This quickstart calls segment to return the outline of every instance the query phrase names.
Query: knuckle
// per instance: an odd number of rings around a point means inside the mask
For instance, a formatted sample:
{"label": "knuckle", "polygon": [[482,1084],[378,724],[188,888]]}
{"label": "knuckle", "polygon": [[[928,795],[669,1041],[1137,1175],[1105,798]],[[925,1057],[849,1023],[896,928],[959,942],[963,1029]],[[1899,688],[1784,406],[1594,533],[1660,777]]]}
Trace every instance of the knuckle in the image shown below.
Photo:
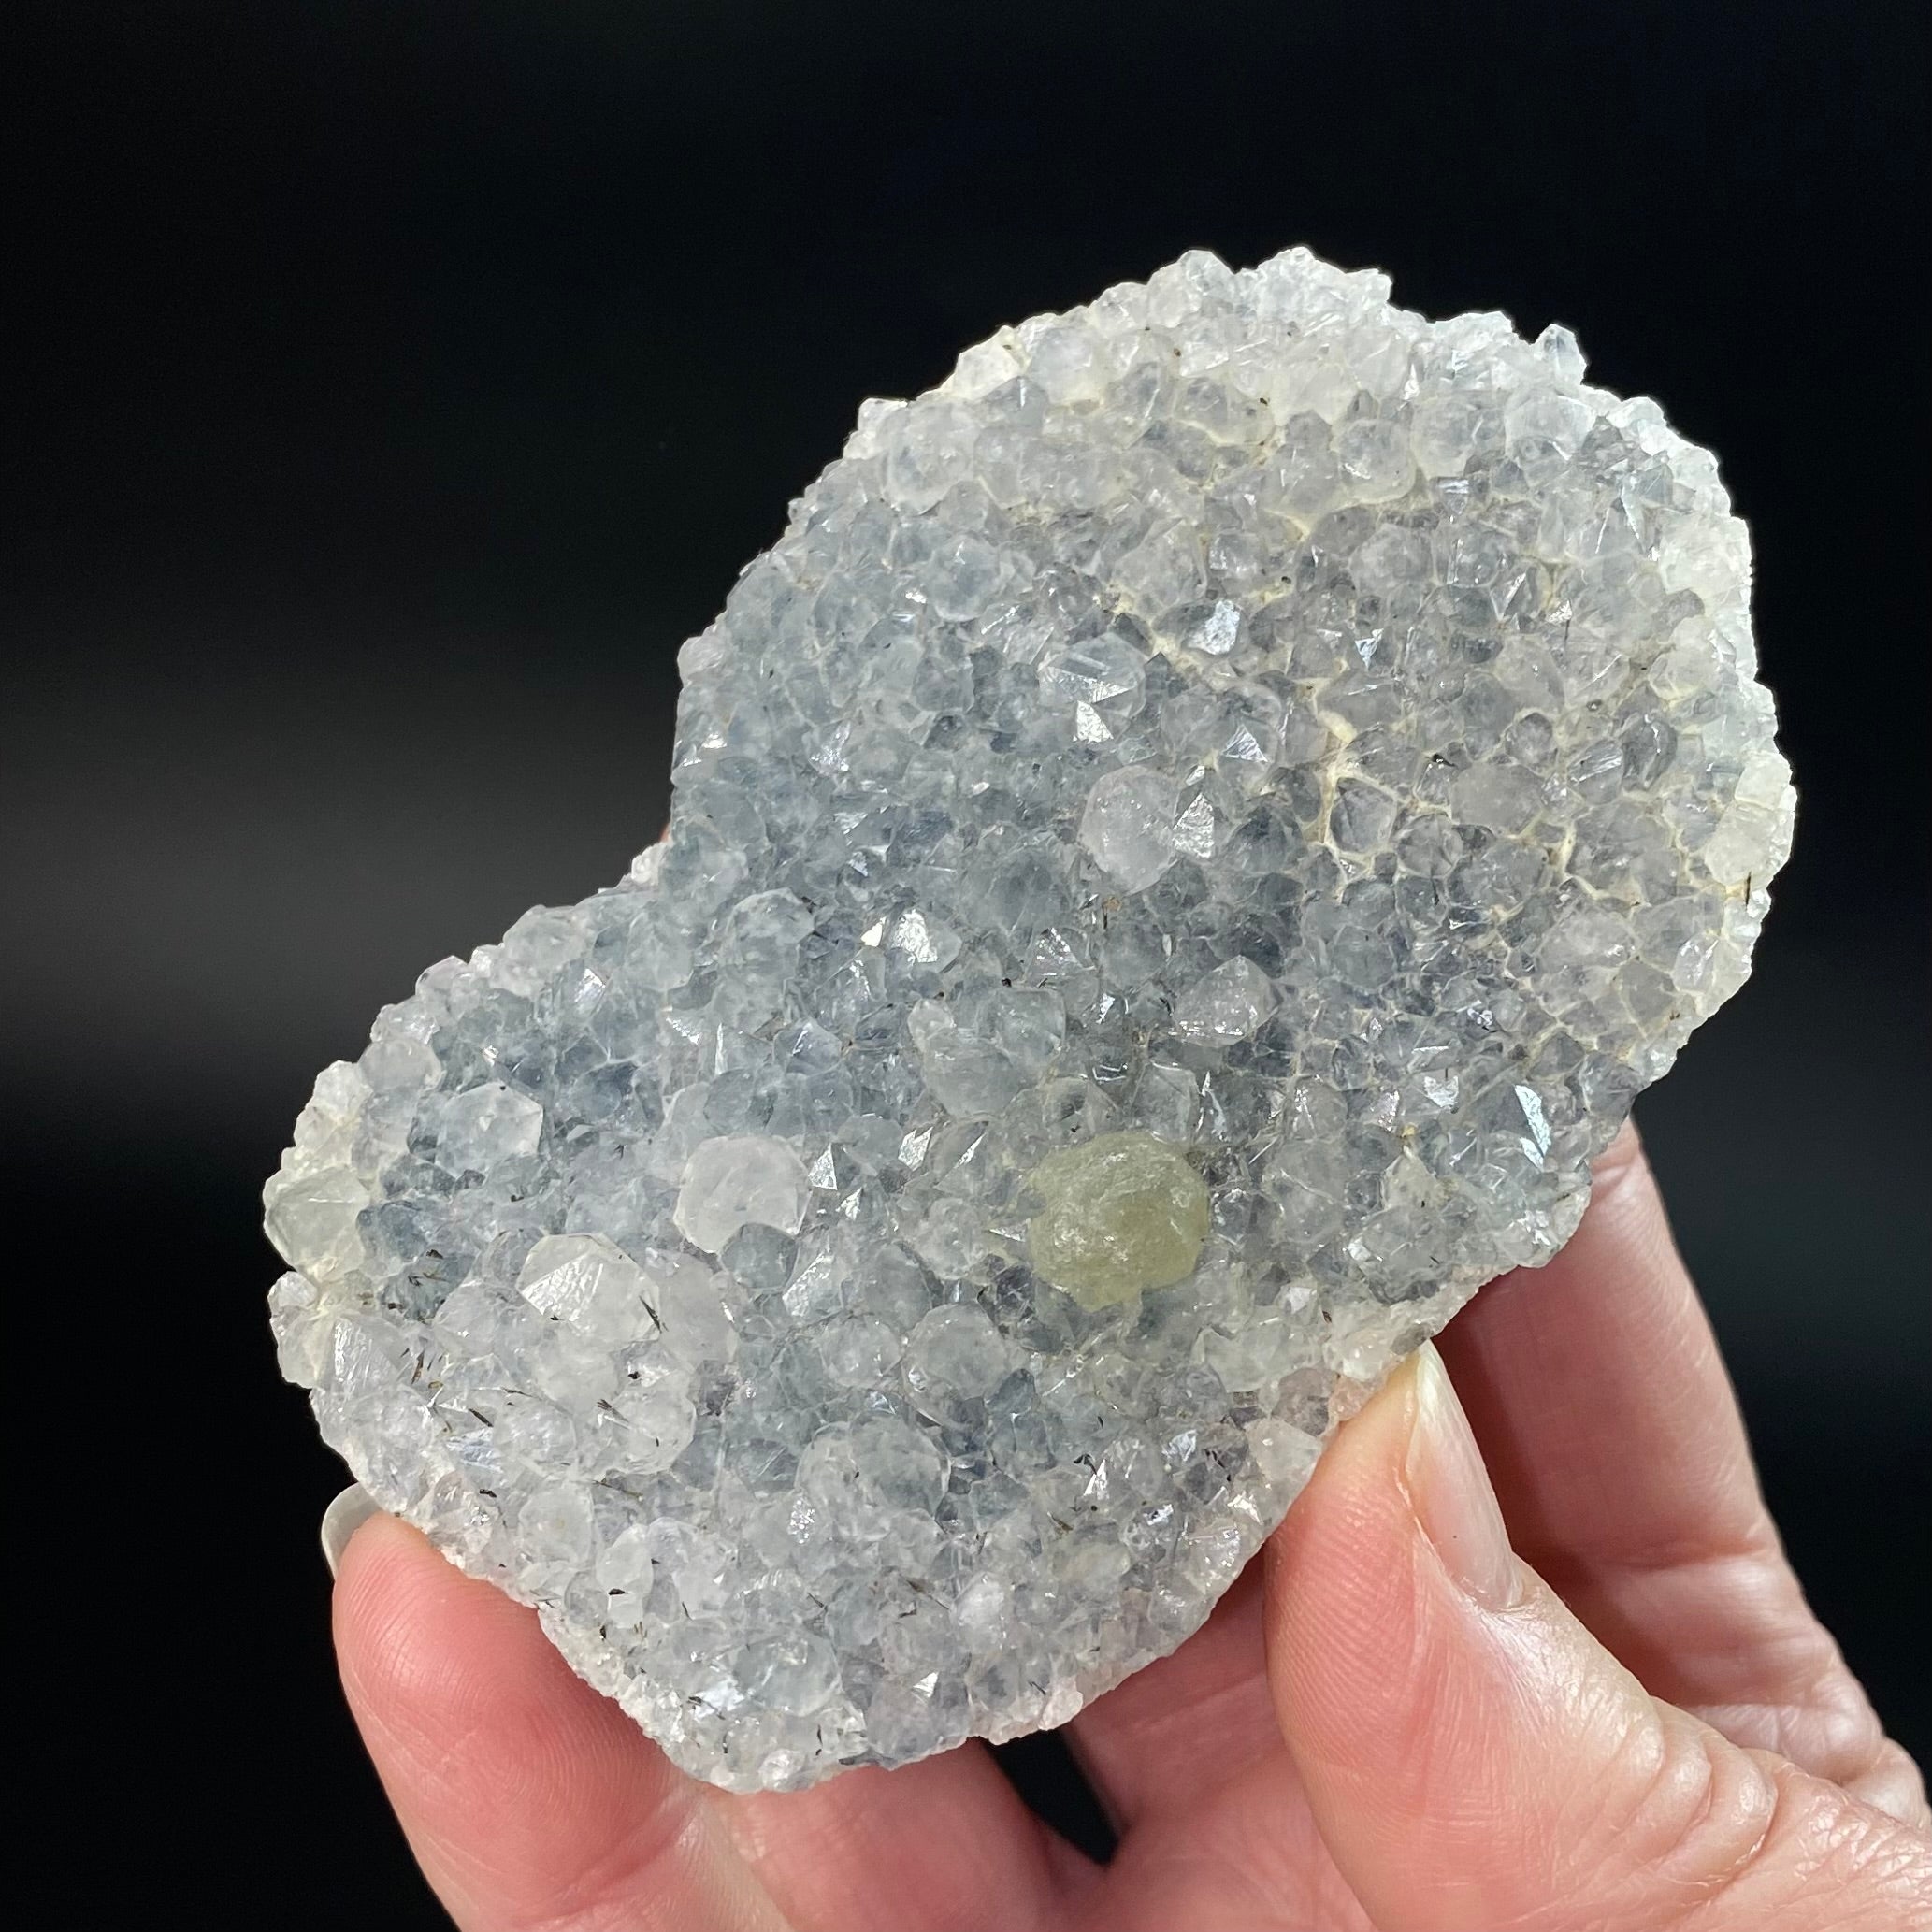
{"label": "knuckle", "polygon": [[1597,1876],[1598,1892],[1611,1907],[1608,1923],[1665,1929],[1688,1921],[1736,1883],[1752,1866],[1775,1831],[1781,1798],[1777,1782],[1755,1753],[1736,1749],[1715,1733],[1676,1712],[1665,1712],[1655,1758],[1638,1777],[1603,1852],[1604,1867]]}
{"label": "knuckle", "polygon": [[1615,1837],[1600,1888],[1606,1925],[1654,1932],[1717,1932],[1720,1927],[1785,1925],[1896,1932],[1932,1922],[1932,1838],[1877,1808],[1854,1800],[1766,1752],[1738,1750],[1699,1725],[1686,1725],[1671,1738]]}
{"label": "knuckle", "polygon": [[1932,1837],[1932,1810],[1928,1810],[1925,1785],[1919,1766],[1903,1746],[1888,1738],[1882,1742],[1870,1766],[1846,1782],[1853,1795],[1924,1836]]}
{"label": "knuckle", "polygon": [[1837,1648],[1821,1631],[1823,1655],[1817,1668],[1804,1676],[1785,1702],[1775,1709],[1776,1735],[1773,1747],[1803,1768],[1841,1784],[1875,1766],[1885,1750],[1887,1739],[1867,1697],[1844,1665]]}

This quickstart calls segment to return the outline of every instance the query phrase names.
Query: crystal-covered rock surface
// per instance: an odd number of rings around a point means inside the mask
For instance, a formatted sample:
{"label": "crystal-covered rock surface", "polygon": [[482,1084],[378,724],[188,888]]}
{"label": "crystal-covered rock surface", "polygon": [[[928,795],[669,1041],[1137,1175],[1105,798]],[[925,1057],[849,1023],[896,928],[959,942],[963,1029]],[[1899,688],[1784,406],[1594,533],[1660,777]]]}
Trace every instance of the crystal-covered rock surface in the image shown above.
{"label": "crystal-covered rock surface", "polygon": [[877,403],[684,657],[671,830],[617,887],[429,970],[355,1060],[325,1071],[267,1196],[268,1232],[292,1266],[271,1297],[282,1363],[363,1483],[461,1565],[536,1605],[562,1652],[693,1772],[731,1788],[779,1787],[1051,1724],[1191,1633],[1285,1510],[1339,1415],[1496,1272],[1547,1260],[1581,1215],[1591,1160],[1702,1018],[1740,984],[1791,829],[1794,798],[1753,667],[1747,542],[1707,454],[1673,434],[1656,406],[1592,389],[1566,331],[1525,344],[1497,314],[1432,324],[1389,306],[1387,282],[1291,252],[1246,273],[1198,253],[1082,310],[1002,331],[912,404]]}

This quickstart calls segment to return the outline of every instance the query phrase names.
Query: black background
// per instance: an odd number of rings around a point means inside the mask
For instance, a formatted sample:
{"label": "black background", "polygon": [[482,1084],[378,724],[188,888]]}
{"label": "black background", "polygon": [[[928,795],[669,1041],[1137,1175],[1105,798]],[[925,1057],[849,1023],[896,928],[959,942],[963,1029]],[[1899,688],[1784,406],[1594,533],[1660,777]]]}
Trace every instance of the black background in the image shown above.
{"label": "black background", "polygon": [[14,1597],[31,1623],[16,1669],[52,1700],[23,1757],[57,1845],[105,1831],[99,1856],[64,1856],[36,1924],[438,1925],[333,1687],[315,1520],[344,1477],[274,1371],[260,1299],[274,1272],[256,1200],[311,1080],[429,960],[495,937],[532,901],[568,901],[615,877],[664,815],[676,642],[700,627],[871,394],[911,395],[1000,323],[1079,301],[1199,244],[1244,265],[1291,242],[1391,271],[1405,306],[1571,323],[1608,387],[1655,393],[1687,434],[1716,448],[1758,546],[1760,637],[1805,803],[1756,976],[1639,1110],[1687,1248],[1719,1323],[1798,1569],[1897,1735],[1927,1755],[1925,1249],[1925,427],[1922,54],[1915,7],[1885,4],[1108,5],[339,4],[12,7],[6,33],[20,162],[6,281],[31,341],[8,365],[26,499],[6,526],[6,823],[13,863],[4,1109],[13,1299]]}

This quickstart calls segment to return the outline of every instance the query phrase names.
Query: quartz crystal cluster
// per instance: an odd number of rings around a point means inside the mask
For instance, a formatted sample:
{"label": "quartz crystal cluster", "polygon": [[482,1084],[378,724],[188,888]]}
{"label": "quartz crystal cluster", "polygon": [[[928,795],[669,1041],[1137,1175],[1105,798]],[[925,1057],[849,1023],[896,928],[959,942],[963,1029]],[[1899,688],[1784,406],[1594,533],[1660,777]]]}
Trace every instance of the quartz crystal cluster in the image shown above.
{"label": "quartz crystal cluster", "polygon": [[1495,313],[1432,323],[1391,307],[1382,275],[1340,272],[1298,249],[1238,274],[1204,253],[969,349],[946,382],[911,403],[877,403],[683,658],[671,829],[619,885],[428,971],[355,1060],[323,1073],[267,1199],[268,1232],[291,1266],[271,1296],[281,1362],[361,1481],[464,1568],[535,1605],[558,1648],[687,1768],[729,1788],[775,1787],[1050,1725],[1193,1632],[1289,1505],[1340,1416],[1491,1276],[1549,1258],[1582,1213],[1590,1161],[1697,1023],[1743,981],[1795,802],[1752,657],[1747,542],[1708,454],[1674,434],[1654,404],[1593,389],[1565,330],[1526,343]]}

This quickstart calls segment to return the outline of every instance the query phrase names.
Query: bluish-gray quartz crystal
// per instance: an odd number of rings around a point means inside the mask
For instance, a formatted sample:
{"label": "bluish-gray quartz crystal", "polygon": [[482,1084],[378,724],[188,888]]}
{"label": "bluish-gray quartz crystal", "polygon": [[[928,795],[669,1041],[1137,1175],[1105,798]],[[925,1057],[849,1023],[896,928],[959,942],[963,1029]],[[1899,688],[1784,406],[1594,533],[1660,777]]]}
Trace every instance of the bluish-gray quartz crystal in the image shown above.
{"label": "bluish-gray quartz crystal", "polygon": [[1696,1025],[1743,981],[1795,805],[1753,662],[1747,542],[1709,455],[1674,434],[1654,404],[1593,389],[1565,330],[1524,343],[1493,313],[1433,324],[1390,306],[1385,277],[1340,272],[1298,249],[1238,274],[1204,253],[969,349],[947,382],[909,404],[878,402],[683,657],[671,831],[608,892],[522,917],[500,944],[435,966],[377,1021],[367,1051],[323,1073],[267,1198],[268,1232],[291,1266],[271,1295],[281,1362],[363,1484],[463,1567],[534,1605],[562,1653],[693,1773],[732,1788],[780,1787],[1054,1724],[1194,1631],[1290,1503],[1340,1415],[1497,1272],[1547,1260],[1578,1223],[1594,1156]]}

